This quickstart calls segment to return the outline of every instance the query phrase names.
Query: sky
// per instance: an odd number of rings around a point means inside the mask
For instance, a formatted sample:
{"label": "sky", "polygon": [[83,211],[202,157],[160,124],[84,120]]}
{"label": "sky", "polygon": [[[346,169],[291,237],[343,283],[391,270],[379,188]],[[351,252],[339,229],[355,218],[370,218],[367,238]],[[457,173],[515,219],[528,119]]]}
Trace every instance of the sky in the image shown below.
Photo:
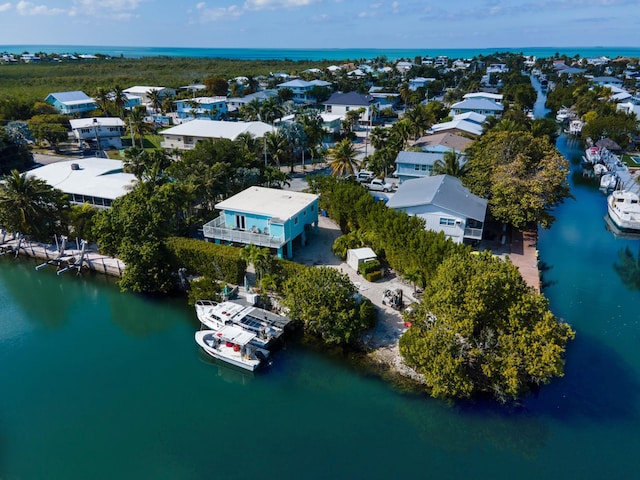
{"label": "sky", "polygon": [[638,0],[214,0],[200,2],[185,0],[66,0],[0,1],[0,45],[71,45],[242,48],[492,48],[587,46],[640,46],[640,8]]}

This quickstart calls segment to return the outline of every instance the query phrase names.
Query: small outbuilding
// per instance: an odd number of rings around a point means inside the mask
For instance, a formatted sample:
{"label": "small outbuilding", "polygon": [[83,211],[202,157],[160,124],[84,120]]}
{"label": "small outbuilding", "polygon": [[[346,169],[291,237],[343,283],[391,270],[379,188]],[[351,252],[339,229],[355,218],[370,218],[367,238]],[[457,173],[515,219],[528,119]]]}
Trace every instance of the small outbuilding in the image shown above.
{"label": "small outbuilding", "polygon": [[377,259],[377,255],[375,253],[372,249],[368,247],[353,249],[347,249],[347,255],[346,260],[348,265],[356,271],[358,271],[359,266],[364,262]]}

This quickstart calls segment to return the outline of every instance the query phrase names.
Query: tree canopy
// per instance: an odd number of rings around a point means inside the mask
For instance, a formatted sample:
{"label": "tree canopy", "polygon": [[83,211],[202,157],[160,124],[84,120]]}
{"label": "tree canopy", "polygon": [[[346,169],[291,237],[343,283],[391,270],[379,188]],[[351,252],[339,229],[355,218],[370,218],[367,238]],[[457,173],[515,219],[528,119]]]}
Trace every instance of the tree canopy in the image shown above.
{"label": "tree canopy", "polygon": [[503,402],[516,399],[530,391],[532,387],[549,383],[552,379],[563,375],[564,362],[563,357],[567,341],[574,338],[574,333],[568,324],[558,321],[549,308],[546,298],[527,286],[516,267],[509,261],[504,261],[486,252],[478,255],[460,254],[446,258],[426,288],[421,302],[411,316],[412,325],[400,339],[400,352],[406,362],[423,376],[433,397],[469,398],[478,395],[489,395]]}
{"label": "tree canopy", "polygon": [[283,304],[290,309],[288,314],[292,319],[302,321],[306,332],[319,337],[327,344],[345,344],[353,342],[359,333],[368,328],[372,327],[375,321],[375,311],[369,301],[364,299],[358,299],[356,289],[347,276],[330,267],[306,268],[285,283]]}
{"label": "tree canopy", "polygon": [[569,167],[568,162],[545,137],[535,137],[528,131],[496,131],[492,130],[473,143],[467,151],[469,172],[464,179],[464,183],[474,194],[488,198],[489,205],[494,218],[522,229],[531,223],[537,223],[544,228],[549,228],[555,219],[551,213],[552,209],[571,196],[567,178]]}

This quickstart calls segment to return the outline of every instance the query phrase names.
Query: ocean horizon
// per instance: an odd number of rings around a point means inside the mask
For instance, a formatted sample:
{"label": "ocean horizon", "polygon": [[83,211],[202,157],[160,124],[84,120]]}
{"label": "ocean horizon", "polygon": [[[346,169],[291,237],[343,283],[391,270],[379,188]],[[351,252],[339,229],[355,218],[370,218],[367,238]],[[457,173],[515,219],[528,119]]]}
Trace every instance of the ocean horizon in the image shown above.
{"label": "ocean horizon", "polygon": [[418,56],[446,56],[452,58],[470,58],[481,55],[485,56],[498,52],[520,53],[541,58],[554,56],[558,54],[572,57],[577,55],[583,58],[605,56],[613,58],[620,57],[640,57],[640,47],[578,47],[506,47],[484,48],[408,48],[404,49],[390,48],[368,48],[320,49],[290,48],[286,49],[270,48],[197,48],[163,47],[113,46],[49,45],[0,45],[0,52],[16,54],[28,53],[85,54],[98,54],[113,57],[135,58],[152,57],[193,58],[219,58],[243,60],[291,60],[295,61],[350,60],[370,59],[383,56],[392,61],[404,58],[412,59]]}

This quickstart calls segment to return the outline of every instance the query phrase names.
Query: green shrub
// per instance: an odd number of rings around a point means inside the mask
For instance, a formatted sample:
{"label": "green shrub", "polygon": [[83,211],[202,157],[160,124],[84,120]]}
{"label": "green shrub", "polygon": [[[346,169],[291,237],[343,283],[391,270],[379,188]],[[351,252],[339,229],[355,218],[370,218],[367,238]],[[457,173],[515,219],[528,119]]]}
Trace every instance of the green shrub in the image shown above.
{"label": "green shrub", "polygon": [[166,240],[166,245],[170,255],[173,269],[184,267],[191,274],[199,274],[215,279],[238,285],[243,283],[246,269],[246,262],[240,258],[241,249],[229,246],[220,245],[199,240],[177,237],[171,237]]}
{"label": "green shrub", "polygon": [[193,306],[197,300],[221,300],[222,287],[220,283],[207,276],[204,276],[190,282],[190,289],[188,293],[188,304]]}
{"label": "green shrub", "polygon": [[364,262],[359,265],[358,270],[359,273],[364,276],[367,274],[372,273],[376,271],[381,271],[381,266],[380,262],[376,259],[372,259]]}
{"label": "green shrub", "polygon": [[382,278],[383,274],[382,270],[378,270],[364,274],[363,275],[363,276],[366,280],[370,282],[374,282],[379,280]]}

